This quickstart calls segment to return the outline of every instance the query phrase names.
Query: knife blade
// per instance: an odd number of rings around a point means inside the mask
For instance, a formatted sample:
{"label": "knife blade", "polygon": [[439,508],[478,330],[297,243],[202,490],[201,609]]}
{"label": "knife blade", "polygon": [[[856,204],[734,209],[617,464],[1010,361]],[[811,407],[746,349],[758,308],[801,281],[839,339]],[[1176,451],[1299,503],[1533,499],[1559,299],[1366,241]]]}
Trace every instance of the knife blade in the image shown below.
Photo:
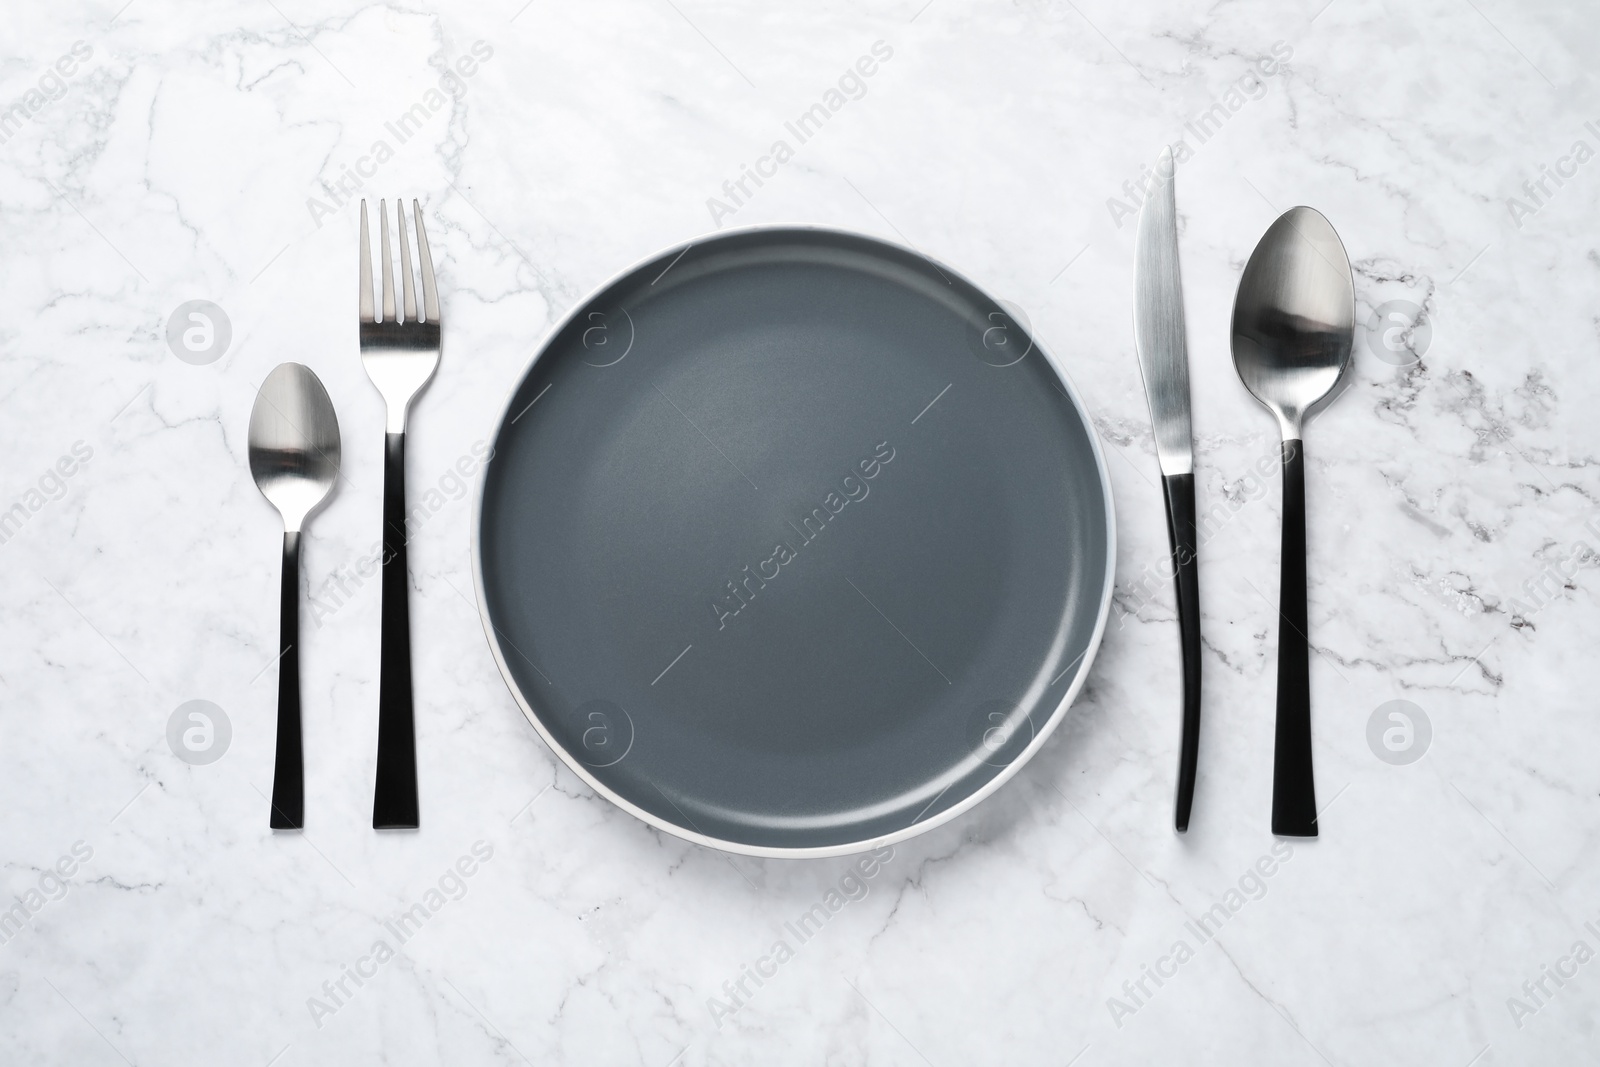
{"label": "knife blade", "polygon": [[1196,514],[1186,332],[1178,254],[1174,159],[1169,146],[1161,154],[1140,214],[1136,250],[1134,307],[1135,347],[1151,413],[1157,456],[1162,475],[1177,602],[1184,682],[1182,720],[1174,814],[1175,830],[1186,833],[1192,808],[1198,755],[1201,674]]}

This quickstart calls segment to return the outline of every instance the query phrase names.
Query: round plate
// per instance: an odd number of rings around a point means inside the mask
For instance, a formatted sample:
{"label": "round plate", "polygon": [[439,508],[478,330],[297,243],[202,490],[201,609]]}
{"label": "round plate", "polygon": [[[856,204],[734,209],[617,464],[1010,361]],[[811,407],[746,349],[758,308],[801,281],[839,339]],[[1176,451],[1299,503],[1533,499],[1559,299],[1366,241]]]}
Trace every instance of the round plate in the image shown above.
{"label": "round plate", "polygon": [[1012,310],[921,254],[864,236],[813,227],[734,230],[667,251],[612,280],[559,324],[510,395],[480,487],[473,540],[475,580],[486,633],[503,676],[531,723],[574,772],[618,805],[666,832],[733,852],[779,856],[844,854],[902,839],[948,820],[993,791],[1041,746],[1082,684],[1105,625],[1113,580],[1114,520],[1104,461],[1084,408]]}

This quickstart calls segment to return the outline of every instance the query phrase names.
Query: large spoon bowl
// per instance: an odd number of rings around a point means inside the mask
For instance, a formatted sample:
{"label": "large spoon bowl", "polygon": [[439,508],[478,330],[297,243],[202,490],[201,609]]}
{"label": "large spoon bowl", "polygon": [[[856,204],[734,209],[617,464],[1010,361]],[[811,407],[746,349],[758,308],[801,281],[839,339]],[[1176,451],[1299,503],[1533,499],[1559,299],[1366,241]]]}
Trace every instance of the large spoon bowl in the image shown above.
{"label": "large spoon bowl", "polygon": [[1306,418],[1330,398],[1349,363],[1354,333],[1354,287],[1349,261],[1339,238],[1325,217],[1309,207],[1296,207],[1280,216],[1258,243],[1241,277],[1233,311],[1232,350],[1236,369],[1245,386],[1278,420],[1283,439],[1282,460],[1284,491],[1272,832],[1284,836],[1315,837],[1318,831],[1314,784],[1310,708],[1303,427]]}
{"label": "large spoon bowl", "polygon": [[1279,419],[1285,441],[1300,438],[1304,419],[1328,397],[1348,365],[1354,333],[1354,289],[1350,263],[1341,241],[1328,220],[1317,210],[1300,205],[1281,215],[1262,237],[1245,268],[1237,291],[1232,320],[1232,349],[1235,366],[1246,388]]}

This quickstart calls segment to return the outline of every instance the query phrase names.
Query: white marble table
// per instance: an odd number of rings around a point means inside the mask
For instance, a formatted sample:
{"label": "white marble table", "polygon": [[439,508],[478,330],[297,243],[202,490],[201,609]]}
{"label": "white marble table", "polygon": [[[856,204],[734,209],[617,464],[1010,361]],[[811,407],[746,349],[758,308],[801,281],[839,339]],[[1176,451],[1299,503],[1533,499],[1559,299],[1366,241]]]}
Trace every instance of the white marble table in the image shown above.
{"label": "white marble table", "polygon": [[[1,41],[0,199],[0,585],[0,843],[0,1062],[76,1064],[594,1063],[613,1064],[1548,1064],[1592,1062],[1600,1018],[1597,697],[1600,381],[1600,88],[1590,76],[1600,19],[1555,1],[1122,3],[1106,0],[770,5],[661,0],[605,5],[502,2],[430,11],[378,4],[106,2],[14,5]],[[554,317],[625,263],[714,226],[798,220],[856,228],[924,248],[1022,307],[1086,398],[1107,448],[1120,529],[1115,619],[1070,718],[1020,775],[978,808],[872,864],[736,859],[655,833],[590,792],[535,738],[496,673],[471,600],[468,481],[456,474]],[[1360,337],[1353,385],[1308,432],[1316,760],[1325,836],[1290,846],[1269,836],[1279,509],[1274,426],[1233,375],[1225,327],[1242,262],[1276,213],[1300,202],[1325,211],[1350,249],[1361,319],[1391,300],[1427,309],[1420,359]],[[361,573],[378,537],[382,407],[353,350],[355,207],[359,195],[422,198],[447,301],[446,363],[412,417],[411,496],[429,509],[411,551],[424,829],[378,836],[368,828],[376,724],[379,583]],[[1193,831],[1170,832],[1180,676],[1160,493],[1129,321],[1135,182],[1164,142],[1189,146],[1179,177],[1201,505],[1218,509],[1202,551],[1206,715]],[[346,482],[308,533],[305,679],[308,822],[304,835],[269,833],[279,525],[245,470],[244,434],[256,383],[285,358],[309,363],[329,386],[345,431]],[[232,736],[214,763],[180,760],[166,735],[175,710],[195,699],[220,707]],[[223,308],[232,332],[218,359],[175,357],[167,323],[193,299]],[[1415,734],[1369,745],[1368,720],[1393,699],[1412,703]],[[838,109],[802,142],[785,125],[838,89]],[[802,942],[784,924],[833,899],[827,924]],[[873,75],[839,81],[877,47]]]}

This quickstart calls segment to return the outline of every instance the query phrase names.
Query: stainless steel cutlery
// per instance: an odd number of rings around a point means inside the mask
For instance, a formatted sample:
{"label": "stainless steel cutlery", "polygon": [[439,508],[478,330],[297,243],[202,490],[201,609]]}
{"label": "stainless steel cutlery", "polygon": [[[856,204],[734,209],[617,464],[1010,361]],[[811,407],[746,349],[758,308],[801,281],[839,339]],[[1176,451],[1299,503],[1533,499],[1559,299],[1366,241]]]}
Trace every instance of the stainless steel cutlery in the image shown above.
{"label": "stainless steel cutlery", "polygon": [[1308,207],[1295,207],[1278,218],[1258,243],[1241,276],[1232,316],[1232,352],[1237,371],[1246,388],[1275,416],[1281,432],[1284,491],[1272,832],[1281,836],[1317,836],[1310,713],[1303,429],[1306,418],[1328,400],[1349,362],[1354,332],[1354,285],[1349,261],[1337,233],[1322,214]]}
{"label": "stainless steel cutlery", "polygon": [[308,367],[292,362],[277,366],[261,385],[252,412],[248,434],[249,466],[259,489],[282,515],[284,531],[280,608],[279,679],[277,729],[270,826],[278,830],[303,828],[304,785],[299,677],[299,597],[300,535],[306,519],[326,498],[338,476],[340,465],[340,434],[331,401],[317,376]]}
{"label": "stainless steel cutlery", "polygon": [[[1231,345],[1235,367],[1246,389],[1275,416],[1281,433],[1284,488],[1272,832],[1283,836],[1315,836],[1318,832],[1311,739],[1303,433],[1306,419],[1330,399],[1349,363],[1354,332],[1354,284],[1347,254],[1328,220],[1310,208],[1298,206],[1277,219],[1258,243],[1242,273],[1232,312]],[[363,366],[386,405],[378,748],[372,824],[376,830],[419,826],[415,727],[410,652],[404,438],[410,406],[436,372],[441,358],[441,314],[431,253],[418,201],[413,200],[414,246],[403,206],[397,202],[399,291],[385,200],[378,203],[380,290],[375,292],[367,204],[360,204],[359,345]],[[1139,219],[1135,273],[1134,341],[1152,419],[1172,555],[1183,669],[1183,700],[1173,826],[1182,834],[1190,825],[1196,783],[1201,713],[1201,645],[1196,504],[1186,327],[1178,249],[1174,155],[1166,148],[1157,161]],[[340,435],[332,404],[316,375],[296,362],[278,366],[261,386],[249,424],[249,461],[254,480],[284,518],[278,718],[271,827],[303,826],[304,789],[299,690],[298,630],[300,535],[306,519],[325,499],[339,475]]]}
{"label": "stainless steel cutlery", "polygon": [[[359,341],[364,368],[386,403],[385,471],[382,545],[382,609],[378,749],[373,828],[414,828],[419,825],[410,648],[404,464],[406,419],[411,402],[433,376],[440,359],[440,314],[435,274],[419,203],[413,199],[418,274],[412,271],[412,249],[403,208],[397,204],[400,292],[397,304],[386,201],[379,201],[381,305],[375,300],[366,203],[360,204]],[[274,369],[260,388],[251,416],[248,439],[250,471],[265,497],[282,513],[285,531],[281,597],[280,684],[271,827],[301,828],[305,817],[298,644],[300,534],[307,517],[325,500],[340,471],[340,435],[332,403],[316,374],[298,363],[285,363]]]}
{"label": "stainless steel cutlery", "polygon": [[373,828],[415,828],[419,824],[408,602],[408,573],[404,467],[406,419],[411,402],[433,376],[440,360],[440,313],[433,263],[418,201],[413,206],[422,297],[419,312],[403,205],[396,202],[402,301],[397,313],[386,203],[380,200],[381,317],[375,313],[367,209],[365,200],[361,201],[359,265],[359,332],[361,357],[368,376],[383,397],[387,408],[383,521],[382,608],[378,751],[373,817]]}
{"label": "stainless steel cutlery", "polygon": [[1175,830],[1187,832],[1195,787],[1200,721],[1201,655],[1195,498],[1186,331],[1178,253],[1175,198],[1175,163],[1169,147],[1162,152],[1139,220],[1135,273],[1135,343],[1153,423],[1156,451],[1162,475],[1170,544],[1172,549],[1183,666],[1183,711],[1174,815]]}
{"label": "stainless steel cutlery", "polygon": [[[1303,429],[1306,418],[1329,400],[1349,362],[1354,332],[1354,284],[1344,245],[1324,216],[1309,207],[1296,207],[1276,220],[1255,248],[1240,279],[1233,310],[1231,336],[1234,365],[1244,385],[1276,418],[1281,432],[1284,489],[1272,832],[1282,836],[1317,836],[1310,710]],[[1148,399],[1163,483],[1181,636],[1184,702],[1174,820],[1178,833],[1187,831],[1195,786],[1200,718],[1201,653],[1192,441],[1185,323],[1177,244],[1174,157],[1169,147],[1160,154],[1141,209],[1136,245],[1134,322],[1136,349]]]}

